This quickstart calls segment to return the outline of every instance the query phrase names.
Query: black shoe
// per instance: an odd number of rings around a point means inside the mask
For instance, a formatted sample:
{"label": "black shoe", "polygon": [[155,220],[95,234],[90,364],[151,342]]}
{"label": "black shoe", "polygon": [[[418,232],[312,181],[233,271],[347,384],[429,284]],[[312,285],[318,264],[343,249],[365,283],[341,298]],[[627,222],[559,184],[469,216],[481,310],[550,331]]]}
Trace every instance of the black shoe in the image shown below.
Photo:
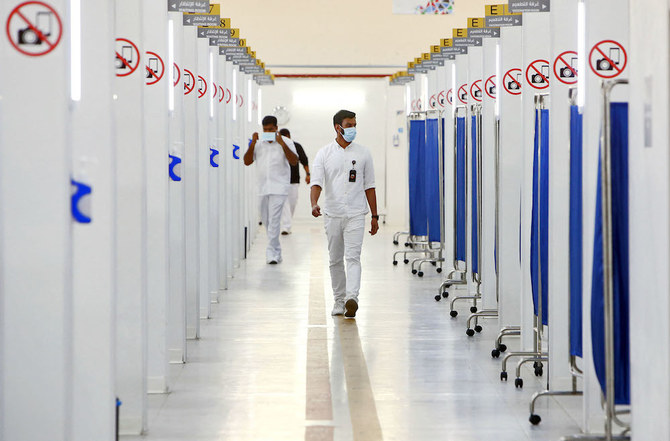
{"label": "black shoe", "polygon": [[344,316],[347,318],[355,318],[358,307],[358,303],[355,299],[351,298],[346,301],[345,306],[345,312]]}
{"label": "black shoe", "polygon": [[269,261],[268,264],[272,265],[276,265],[278,262],[275,260],[271,260],[273,261]]}
{"label": "black shoe", "polygon": [[282,230],[281,235],[288,235],[291,234],[287,231],[283,231]]}

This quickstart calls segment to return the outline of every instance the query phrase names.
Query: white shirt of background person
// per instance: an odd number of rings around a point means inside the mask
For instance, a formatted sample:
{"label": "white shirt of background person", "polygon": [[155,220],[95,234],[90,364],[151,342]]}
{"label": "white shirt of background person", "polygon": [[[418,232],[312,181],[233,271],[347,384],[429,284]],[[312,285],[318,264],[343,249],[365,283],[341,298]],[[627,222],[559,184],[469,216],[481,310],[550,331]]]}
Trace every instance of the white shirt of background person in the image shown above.
{"label": "white shirt of background person", "polygon": [[278,132],[277,121],[274,116],[266,116],[263,120],[263,127],[262,138],[259,143],[259,133],[253,133],[251,144],[244,156],[244,163],[247,167],[256,162],[258,168],[257,172],[259,191],[261,219],[266,228],[268,239],[268,244],[266,250],[266,260],[268,264],[276,264],[282,262],[281,247],[279,239],[281,214],[286,201],[290,182],[290,165],[298,164],[298,156],[293,142],[288,138],[284,137]]}
{"label": "white shirt of background person", "polygon": [[334,298],[333,316],[343,315],[347,318],[354,318],[358,309],[358,300],[361,276],[361,264],[360,259],[365,227],[365,216],[370,208],[372,215],[370,234],[375,235],[378,230],[378,220],[373,161],[368,149],[354,142],[357,123],[355,113],[341,109],[332,119],[337,138],[318,152],[313,162],[311,172],[311,192],[312,216],[319,217],[322,213],[318,203],[321,193],[325,190],[325,202],[324,207],[326,235],[328,240],[331,280]]}

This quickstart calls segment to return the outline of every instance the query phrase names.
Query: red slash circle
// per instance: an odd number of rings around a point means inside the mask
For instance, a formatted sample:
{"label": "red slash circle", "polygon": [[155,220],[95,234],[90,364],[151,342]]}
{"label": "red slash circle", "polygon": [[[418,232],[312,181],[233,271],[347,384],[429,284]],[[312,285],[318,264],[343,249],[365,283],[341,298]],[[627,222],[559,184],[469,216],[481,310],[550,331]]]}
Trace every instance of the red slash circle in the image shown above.
{"label": "red slash circle", "polygon": [[539,90],[545,89],[549,87],[549,63],[547,60],[539,59],[529,64],[526,70],[526,79],[529,85],[534,88]]}
{"label": "red slash circle", "polygon": [[[153,52],[148,51],[146,52],[149,63],[149,66],[146,66],[147,72],[147,80],[146,85],[152,85],[158,83],[164,75],[165,67],[162,58],[157,54]],[[155,63],[152,63],[152,60],[156,60]],[[156,64],[155,68],[151,65]]]}
{"label": "red slash circle", "polygon": [[437,99],[438,102],[441,107],[445,107],[445,91],[443,90],[438,94]]}
{"label": "red slash circle", "polygon": [[195,78],[192,72],[187,69],[184,69],[184,95],[188,95],[189,94],[194,90],[195,86]]}
{"label": "red slash circle", "polygon": [[[179,67],[175,62],[174,64],[174,68],[176,71],[176,75],[174,75],[175,79],[174,83],[174,87],[176,87],[179,83],[179,81],[181,77],[181,71]],[[173,70],[173,74],[175,73]]]}
{"label": "red slash circle", "polygon": [[16,6],[9,14],[6,25],[6,34],[11,45],[19,52],[25,55],[34,57],[46,55],[54,50],[61,41],[63,30],[61,18],[55,9],[49,5],[40,1],[27,1]]}
{"label": "red slash circle", "polygon": [[485,91],[488,96],[493,99],[496,99],[497,93],[497,86],[495,82],[496,78],[496,75],[492,75],[486,80],[485,85]]}
{"label": "red slash circle", "polygon": [[224,89],[220,86],[219,85],[220,95],[219,102],[222,103],[225,98],[225,93]]}
{"label": "red slash circle", "polygon": [[447,100],[447,102],[451,105],[453,105],[453,89],[449,89],[446,96]]}
{"label": "red slash circle", "polygon": [[480,102],[482,101],[483,93],[481,86],[482,81],[481,80],[477,80],[471,85],[470,90],[470,96],[476,101]]}
{"label": "red slash circle", "polygon": [[605,79],[617,77],[623,72],[627,64],[627,53],[624,47],[619,43],[613,40],[603,40],[596,44],[591,51],[589,57],[590,66],[594,73],[600,77]]}
{"label": "red slash circle", "polygon": [[458,94],[459,102],[460,100],[463,104],[467,104],[468,100],[467,84],[462,84],[458,90]]}
{"label": "red slash circle", "polygon": [[506,72],[503,78],[503,86],[507,92],[513,95],[520,95],[522,89],[521,76],[522,72],[521,69],[513,68]]}
{"label": "red slash circle", "polygon": [[202,76],[198,76],[198,79],[203,82],[201,83],[204,85],[204,89],[203,90],[200,86],[198,91],[199,95],[198,98],[202,98],[206,93],[208,89],[208,86],[206,81]]}

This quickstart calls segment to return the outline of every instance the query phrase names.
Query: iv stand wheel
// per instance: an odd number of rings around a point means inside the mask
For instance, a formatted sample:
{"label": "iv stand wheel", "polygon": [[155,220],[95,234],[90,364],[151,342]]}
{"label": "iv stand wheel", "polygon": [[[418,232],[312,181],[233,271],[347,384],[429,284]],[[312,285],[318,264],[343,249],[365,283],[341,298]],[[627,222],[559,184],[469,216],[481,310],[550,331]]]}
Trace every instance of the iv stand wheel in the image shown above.
{"label": "iv stand wheel", "polygon": [[535,367],[534,370],[535,376],[543,376],[543,367],[541,366],[537,366],[539,367]]}
{"label": "iv stand wheel", "polygon": [[396,240],[394,240],[393,243],[394,245],[398,245],[400,243]]}
{"label": "iv stand wheel", "polygon": [[535,414],[531,414],[529,418],[529,422],[533,425],[537,425],[541,422],[541,418],[540,416]]}
{"label": "iv stand wheel", "polygon": [[438,295],[435,296],[435,300],[439,302],[441,300],[442,296],[438,294]]}
{"label": "iv stand wheel", "polygon": [[439,268],[436,269],[437,273],[442,273],[442,268],[437,267]]}
{"label": "iv stand wheel", "polygon": [[497,349],[493,349],[491,352],[492,359],[493,358],[499,358],[500,354],[501,354],[499,350]]}
{"label": "iv stand wheel", "polygon": [[481,325],[476,325],[474,329],[476,333],[481,333],[483,329]]}
{"label": "iv stand wheel", "polygon": [[473,307],[470,307],[470,312],[472,313],[476,313],[478,310],[479,309],[475,306],[471,306]]}
{"label": "iv stand wheel", "polygon": [[445,291],[442,293],[442,297],[444,298],[448,298],[449,294],[447,291]]}
{"label": "iv stand wheel", "polygon": [[398,265],[398,261],[396,260],[394,260],[393,263],[394,266]]}
{"label": "iv stand wheel", "polygon": [[475,335],[475,331],[472,329],[467,329],[466,331],[466,335],[470,337],[474,336]]}
{"label": "iv stand wheel", "polygon": [[459,311],[454,310],[450,311],[450,316],[455,318],[456,317],[458,316],[458,312]]}
{"label": "iv stand wheel", "polygon": [[515,387],[520,389],[523,388],[523,379],[521,378],[516,378],[514,384],[515,382]]}
{"label": "iv stand wheel", "polygon": [[404,264],[408,264],[409,262],[409,260],[408,259],[404,259],[403,263],[404,261]]}
{"label": "iv stand wheel", "polygon": [[419,276],[417,277],[423,277],[424,273],[421,271],[419,271],[417,275]]}
{"label": "iv stand wheel", "polygon": [[507,346],[504,344],[500,344],[497,349],[502,353],[506,351],[507,350]]}
{"label": "iv stand wheel", "polygon": [[508,377],[508,373],[504,371],[500,373],[500,380],[503,381],[507,381]]}

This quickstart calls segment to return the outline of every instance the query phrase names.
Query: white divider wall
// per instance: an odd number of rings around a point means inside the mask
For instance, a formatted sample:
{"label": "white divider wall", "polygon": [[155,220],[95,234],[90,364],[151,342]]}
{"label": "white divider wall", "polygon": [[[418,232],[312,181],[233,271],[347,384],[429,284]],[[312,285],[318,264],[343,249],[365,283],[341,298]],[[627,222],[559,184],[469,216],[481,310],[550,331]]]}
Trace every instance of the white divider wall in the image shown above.
{"label": "white divider wall", "polygon": [[168,281],[169,271],[168,177],[166,171],[168,167],[168,91],[171,86],[168,76],[164,74],[170,66],[164,63],[168,58],[168,37],[167,12],[164,0],[147,0],[144,4],[144,58],[138,70],[145,79],[144,102],[145,117],[144,134],[146,153],[147,225],[147,274],[148,366],[147,389],[149,393],[167,393],[167,334],[169,291]]}
{"label": "white divider wall", "polygon": [[170,163],[174,162],[172,178],[169,169],[163,171],[169,175],[169,279],[168,350],[170,363],[182,363],[186,361],[186,272],[185,249],[185,194],[184,171],[185,147],[184,88],[183,37],[182,12],[168,12],[168,52],[166,70],[169,92],[168,100],[169,122],[169,147]]}
{"label": "white divider wall", "polygon": [[[71,269],[70,161],[71,151],[66,138],[67,116],[67,39],[63,39],[50,54],[39,57],[30,57],[19,53],[5,37],[0,44],[0,65],[13,67],[0,69],[1,86],[0,117],[0,324],[0,438],[8,440],[31,439],[70,440],[70,409],[62,403],[71,403],[72,325]],[[61,18],[64,33],[69,35],[65,0],[49,2]],[[17,15],[10,26],[10,35],[16,44],[19,30],[27,26]],[[0,16],[7,18],[20,1],[3,1],[0,5]],[[30,19],[35,19],[36,9],[27,9],[22,12]]]}
{"label": "white divider wall", "polygon": [[[144,46],[142,41],[143,19],[143,4],[132,0],[117,0],[116,16],[124,19],[116,21],[116,36],[131,41],[136,46],[138,54],[118,44],[116,50],[122,57],[132,53],[132,60],[127,60],[131,65],[133,60],[140,64],[132,74],[122,77],[117,76],[115,83],[115,106],[117,163],[116,194],[117,215],[116,219],[117,241],[116,255],[117,321],[116,355],[117,393],[123,404],[120,408],[120,434],[138,434],[146,430],[147,323],[146,256],[146,200],[145,149],[143,138],[144,105],[143,98],[145,77],[142,64],[145,60]],[[130,68],[117,58],[117,75],[127,73]]]}
{"label": "white divider wall", "polygon": [[209,248],[209,216],[210,146],[209,132],[212,109],[211,93],[215,77],[211,76],[209,38],[197,38],[197,76],[196,89],[198,93],[197,100],[197,124],[198,130],[197,153],[198,201],[198,241],[199,263],[198,283],[199,303],[199,318],[204,319],[209,318],[211,308],[209,278],[210,265],[215,263],[210,261]]}
{"label": "white divider wall", "polygon": [[[596,188],[600,138],[602,119],[602,105],[601,78],[594,74],[589,64],[589,53],[595,44],[604,40],[616,40],[628,50],[629,30],[628,15],[622,12],[628,10],[628,0],[590,0],[582,3],[585,7],[585,47],[580,49],[580,55],[585,54],[580,62],[581,70],[585,72],[579,94],[584,97],[583,106],[583,245],[583,328],[584,380],[584,430],[588,433],[602,433],[604,417],[601,402],[601,390],[595,374],[593,363],[590,326],[591,320],[591,294]],[[628,86],[618,86],[612,95],[612,101],[628,101]],[[628,78],[629,69],[627,68],[616,78]]]}
{"label": "white divider wall", "polygon": [[[644,326],[631,325],[632,433],[633,441],[666,439],[670,431],[670,363],[667,348],[670,344],[670,307],[667,294],[670,290],[670,282],[668,272],[670,241],[668,235],[669,216],[668,209],[670,198],[669,190],[670,162],[668,146],[669,93],[667,80],[669,65],[668,0],[655,0],[644,3],[644,8],[638,3],[630,3],[630,72],[631,82],[629,155],[630,185],[629,201],[630,213],[630,283],[631,289],[630,324],[644,324]],[[652,45],[649,39],[650,35],[655,37]]]}
{"label": "white divider wall", "polygon": [[[464,65],[465,69],[464,75],[465,89],[459,92],[459,96],[466,92],[467,96],[466,140],[465,144],[467,147],[466,159],[467,192],[466,203],[466,225],[467,237],[466,241],[468,276],[467,274],[469,294],[477,294],[477,285],[471,280],[474,273],[474,252],[472,241],[473,234],[477,234],[476,227],[473,231],[473,201],[476,201],[476,196],[473,192],[473,179],[475,179],[472,166],[476,147],[472,141],[472,117],[474,114],[471,110],[471,105],[480,103],[481,98],[472,96],[471,90],[475,91],[473,85],[482,79],[483,71],[483,48],[480,46],[469,46],[467,55],[462,55],[466,61]],[[481,276],[481,267],[477,269]],[[478,291],[482,292],[481,284]]]}
{"label": "white divider wall", "polygon": [[[482,211],[480,215],[482,219],[482,233],[480,238],[482,254],[481,258],[482,284],[482,308],[487,309],[497,309],[496,290],[495,242],[495,210],[496,186],[495,164],[496,108],[496,94],[491,92],[491,87],[495,87],[495,92],[499,91],[495,85],[497,52],[499,38],[483,38],[482,92],[482,113],[483,117],[482,138]],[[487,82],[489,78],[493,83]]]}
{"label": "white divider wall", "polygon": [[[186,278],[186,339],[195,339],[199,337],[200,317],[199,277],[200,273],[199,234],[199,184],[198,163],[199,141],[198,118],[198,61],[197,26],[184,26],[184,32],[183,69],[185,85],[184,107],[185,123],[185,143],[184,174],[185,196]],[[194,89],[189,92],[190,87]]]}
{"label": "white divider wall", "polygon": [[208,200],[208,226],[209,236],[207,237],[209,254],[208,255],[209,266],[208,279],[209,302],[218,302],[221,269],[219,262],[220,257],[219,242],[220,229],[219,224],[219,180],[222,169],[219,165],[221,161],[221,148],[219,144],[219,112],[223,109],[218,99],[221,95],[220,86],[222,82],[219,70],[219,47],[209,47],[210,76],[212,84],[212,89],[209,94],[209,114],[208,135],[209,143],[207,147],[208,157],[207,166],[209,183]]}
{"label": "white divider wall", "polygon": [[[507,91],[507,87],[518,72],[513,70],[522,68],[521,44],[521,28],[517,27],[501,28],[501,78],[498,78],[498,85],[500,104],[500,135],[501,139],[500,150],[500,229],[499,272],[500,293],[499,310],[499,323],[500,327],[521,325],[520,304],[521,277],[519,259],[520,188],[522,131],[521,108],[521,95],[515,95]],[[518,81],[523,85],[523,80]]]}
{"label": "white divider wall", "polygon": [[454,231],[455,227],[454,220],[454,147],[454,104],[449,101],[448,97],[454,97],[453,90],[455,79],[455,61],[451,60],[446,60],[444,69],[444,79],[439,86],[444,92],[444,117],[445,121],[444,140],[445,151],[444,156],[444,198],[445,238],[444,237],[445,248],[444,252],[445,264],[443,274],[447,275],[453,268],[454,254]]}
{"label": "white divider wall", "polygon": [[229,117],[227,119],[226,138],[231,161],[227,162],[226,177],[228,195],[227,224],[226,233],[227,237],[229,260],[228,264],[229,272],[232,278],[233,273],[233,269],[239,267],[239,261],[238,242],[235,235],[238,230],[238,211],[237,211],[239,196],[238,192],[232,190],[237,188],[236,183],[238,172],[239,163],[245,151],[238,143],[236,134],[234,130],[236,119],[236,80],[234,68],[232,62],[226,62],[226,78],[228,78],[228,88],[230,92],[230,96],[226,106]]}
{"label": "white divider wall", "polygon": [[[570,328],[569,307],[570,303],[569,274],[569,239],[570,185],[570,104],[568,97],[570,87],[576,87],[565,82],[577,81],[577,77],[556,76],[562,74],[560,67],[567,68],[563,61],[554,62],[559,56],[571,65],[578,48],[577,27],[577,0],[567,0],[560,2],[553,2],[550,15],[551,25],[550,89],[552,98],[550,102],[550,111],[549,188],[549,262],[550,274],[548,283],[549,295],[548,337],[549,343],[549,360],[548,381],[552,390],[572,390],[572,377],[570,370],[569,334]],[[565,54],[572,50],[574,54]],[[587,72],[578,72],[580,76]]]}
{"label": "white divider wall", "polygon": [[228,211],[229,196],[227,193],[227,185],[226,181],[229,173],[229,166],[232,161],[232,157],[230,145],[227,141],[227,122],[230,114],[226,101],[229,95],[229,79],[226,74],[226,58],[222,55],[217,55],[219,92],[223,96],[219,96],[218,111],[217,115],[218,121],[216,139],[216,145],[219,152],[218,160],[219,168],[217,169],[218,177],[218,182],[215,193],[218,197],[218,215],[219,223],[218,227],[219,277],[219,289],[224,290],[228,288],[228,282],[229,240],[227,233],[229,225]]}
{"label": "white divider wall", "polygon": [[236,149],[238,157],[233,164],[233,172],[231,178],[231,190],[235,187],[233,205],[233,221],[231,235],[234,253],[234,266],[238,268],[244,255],[243,246],[243,237],[244,231],[243,227],[242,199],[245,195],[240,191],[242,190],[241,177],[243,176],[242,169],[243,165],[242,158],[248,147],[243,142],[244,135],[241,120],[244,116],[240,114],[240,91],[243,86],[241,76],[236,67],[231,62],[231,68],[233,83],[232,92],[233,96],[231,101],[233,117],[232,119],[231,130],[233,138],[233,145],[238,147]]}
{"label": "white divider wall", "polygon": [[[70,69],[70,79],[76,78],[77,70],[81,75],[80,89],[77,81],[70,81],[70,100],[81,90],[81,98],[70,103],[71,114],[72,177],[92,187],[92,193],[79,204],[85,210],[89,197],[91,224],[72,223],[72,294],[73,298],[72,333],[72,408],[70,440],[77,441],[103,440],[110,441],[114,439],[115,388],[114,367],[115,314],[114,265],[115,231],[114,202],[116,161],[111,99],[114,80],[113,52],[115,35],[114,22],[114,3],[103,0],[94,0],[81,3],[80,18],[81,51],[71,49],[70,60],[81,59],[81,69],[77,69],[74,63]],[[0,432],[0,439],[40,439],[45,437],[15,436],[4,437]],[[28,414],[34,420],[36,416],[31,408]],[[75,22],[69,25],[77,33]],[[54,439],[54,432],[45,438]],[[30,328],[41,328],[41,324]],[[51,344],[51,335],[47,341]]]}
{"label": "white divider wall", "polygon": [[[521,268],[522,282],[520,294],[521,316],[521,336],[522,350],[527,351],[533,350],[534,341],[533,322],[534,312],[530,271],[531,258],[530,253],[531,221],[533,178],[533,161],[535,126],[535,105],[534,101],[537,94],[550,92],[548,88],[536,89],[529,82],[528,78],[533,79],[532,75],[539,74],[533,69],[528,70],[532,63],[544,75],[543,64],[536,60],[549,60],[550,31],[550,13],[524,13],[523,18],[522,37],[523,59],[522,65],[523,89],[522,99],[523,137],[521,156],[522,160],[521,202],[522,206],[521,223]],[[549,75],[549,84],[553,81],[552,75]],[[546,66],[550,67],[548,62]]]}

